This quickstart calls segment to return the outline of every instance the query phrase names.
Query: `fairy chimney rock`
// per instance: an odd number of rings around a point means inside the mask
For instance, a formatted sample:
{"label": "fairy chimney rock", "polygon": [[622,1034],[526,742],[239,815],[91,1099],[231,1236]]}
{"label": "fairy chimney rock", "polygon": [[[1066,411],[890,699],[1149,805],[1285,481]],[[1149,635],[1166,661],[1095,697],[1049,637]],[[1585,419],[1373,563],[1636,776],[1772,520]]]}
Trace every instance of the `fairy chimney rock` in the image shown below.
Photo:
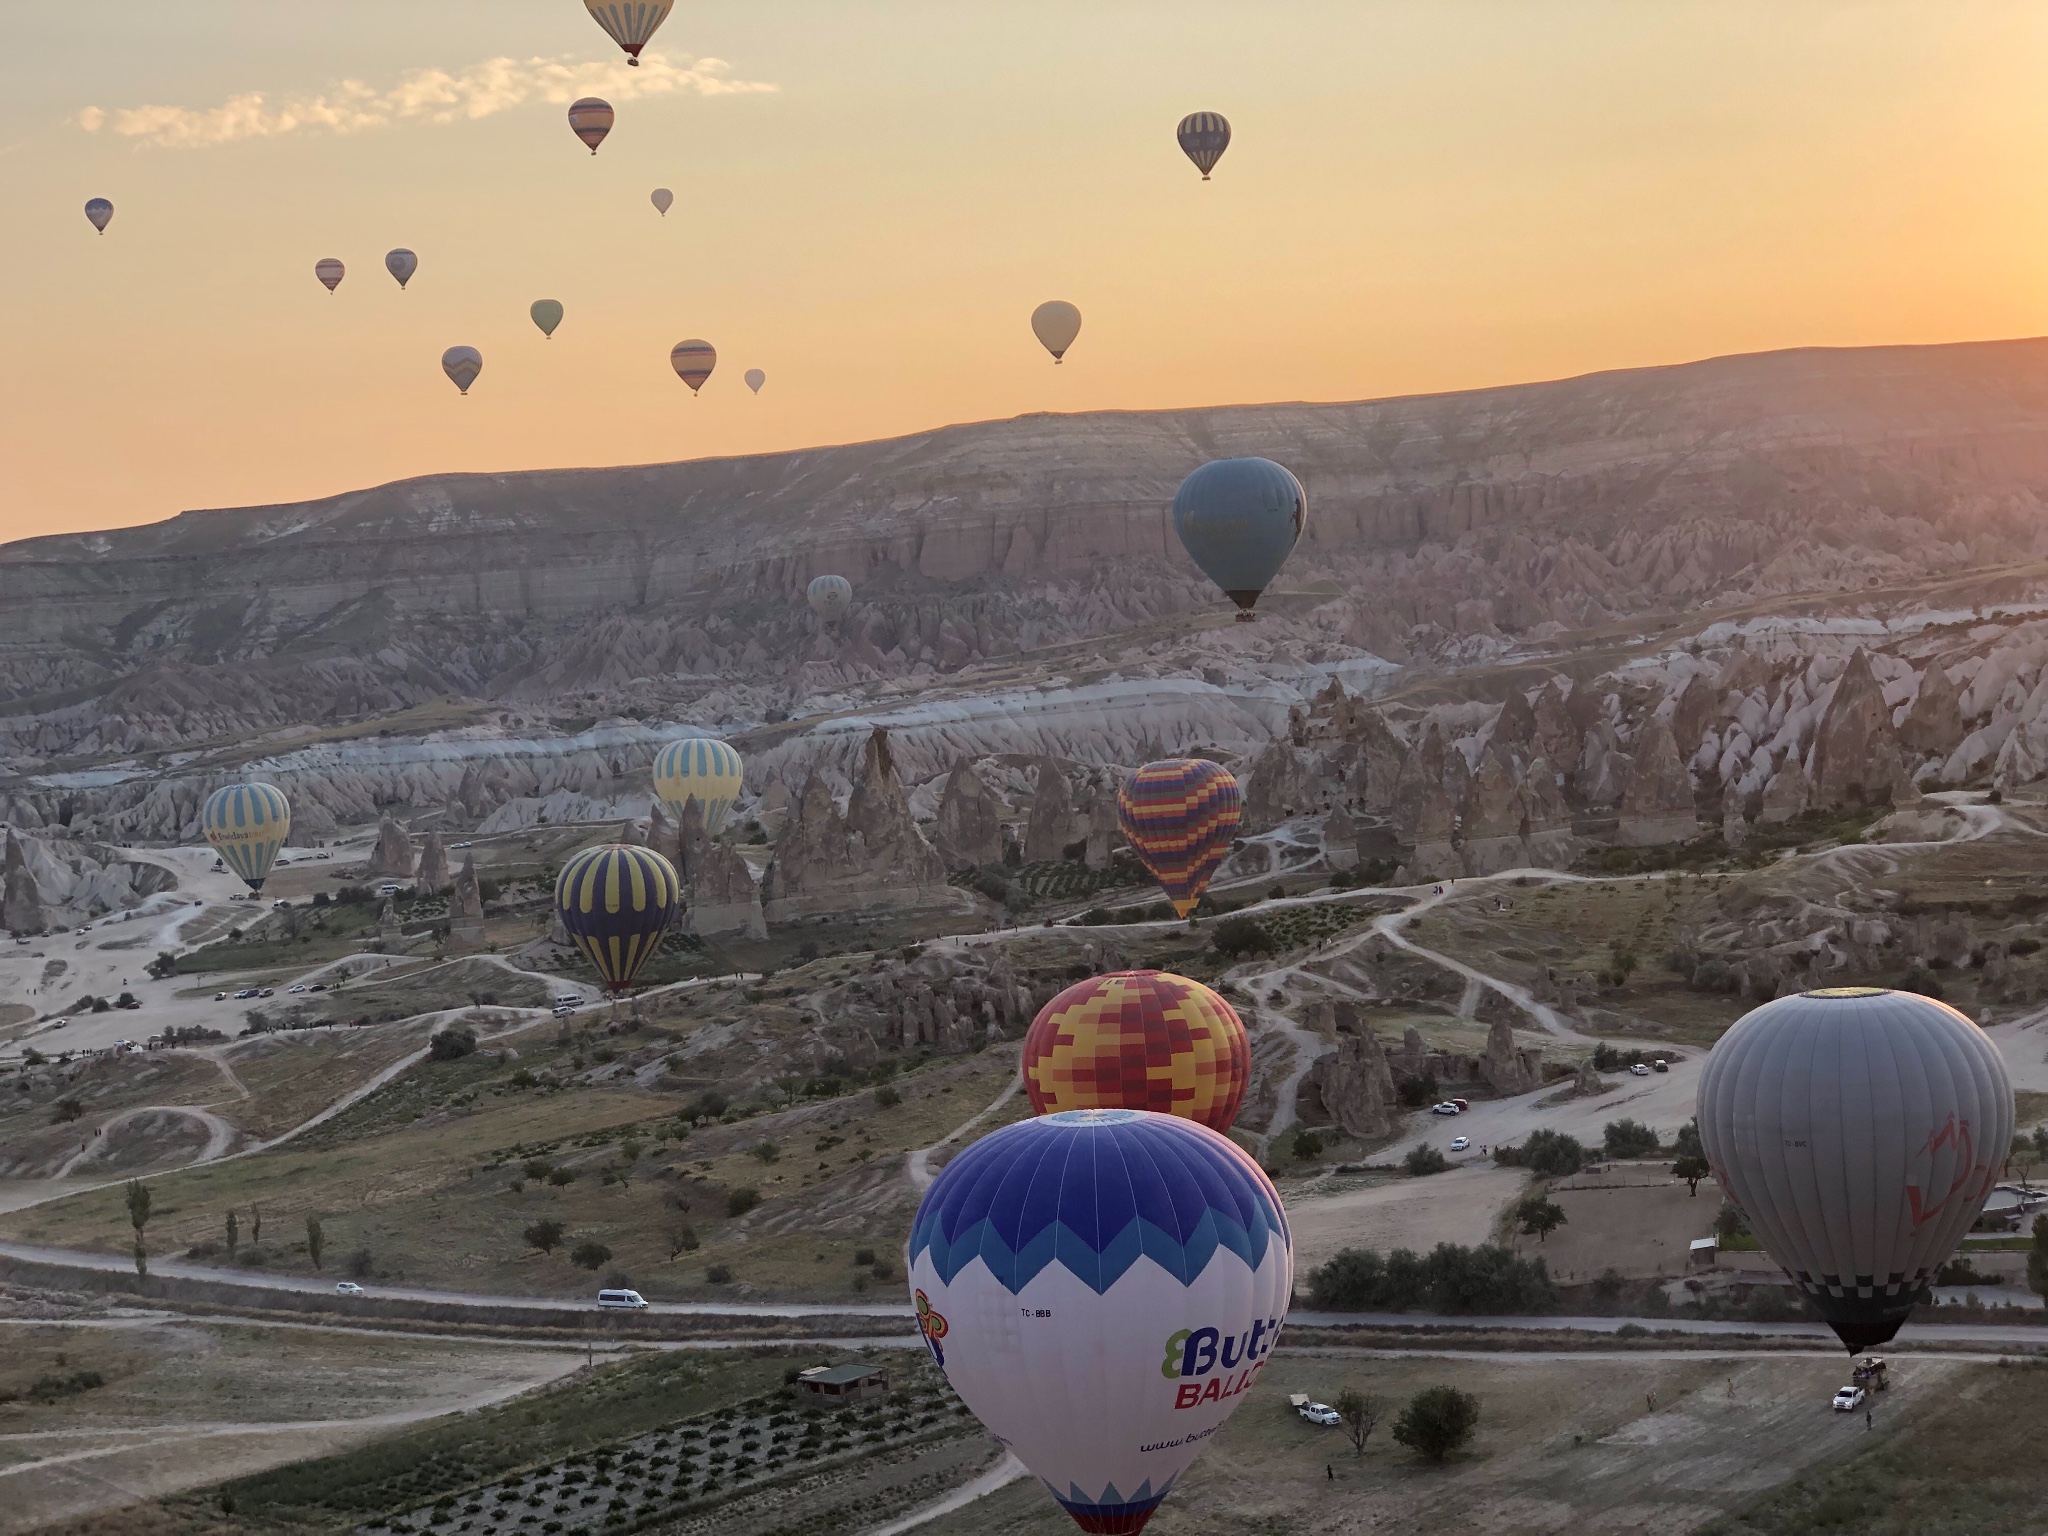
{"label": "fairy chimney rock", "polygon": [[415,891],[422,896],[438,895],[449,887],[451,880],[450,867],[444,842],[438,831],[432,831],[427,836],[423,845],[415,878]]}
{"label": "fairy chimney rock", "polygon": [[947,779],[932,836],[933,844],[950,867],[960,869],[996,863],[1001,858],[1001,800],[985,783],[965,756],[958,759]]}
{"label": "fairy chimney rock", "polygon": [[377,842],[368,867],[369,874],[375,877],[405,879],[414,875],[414,855],[408,836],[396,820],[386,815],[380,821]]}

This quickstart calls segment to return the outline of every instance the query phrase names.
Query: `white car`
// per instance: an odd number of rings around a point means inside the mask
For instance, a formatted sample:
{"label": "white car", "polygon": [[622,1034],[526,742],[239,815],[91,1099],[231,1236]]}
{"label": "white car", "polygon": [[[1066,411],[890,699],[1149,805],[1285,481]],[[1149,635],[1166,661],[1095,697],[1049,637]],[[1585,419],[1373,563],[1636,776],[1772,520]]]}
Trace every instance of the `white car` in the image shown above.
{"label": "white car", "polygon": [[335,1289],[338,1294],[357,1296],[365,1294],[364,1289],[360,1284],[352,1281],[342,1281],[337,1283]]}
{"label": "white car", "polygon": [[1470,1141],[1468,1137],[1461,1136],[1453,1139],[1450,1145],[1451,1152],[1462,1152],[1468,1150],[1470,1146]]}
{"label": "white car", "polygon": [[227,1000],[228,994],[224,991],[220,991],[215,994],[213,1000],[217,1002]]}
{"label": "white car", "polygon": [[59,1017],[52,1022],[50,1027],[54,1029],[60,1029],[66,1027],[69,1022],[68,1017]]}
{"label": "white car", "polygon": [[1341,1416],[1327,1404],[1311,1400],[1297,1405],[1297,1412],[1306,1421],[1324,1427],[1333,1427],[1342,1423]]}
{"label": "white car", "polygon": [[308,991],[307,985],[303,983],[297,983],[288,988],[288,992],[292,994],[302,994]]}
{"label": "white car", "polygon": [[1865,1406],[1867,1394],[1864,1388],[1851,1385],[1839,1389],[1832,1400],[1833,1409],[1838,1412],[1853,1412]]}
{"label": "white car", "polygon": [[1432,1106],[1430,1113],[1442,1116],[1455,1116],[1462,1112],[1459,1106],[1449,1101],[1445,1101]]}
{"label": "white car", "polygon": [[1641,1077],[1650,1075],[1650,1068],[1646,1065],[1639,1062],[1630,1066],[1629,1071],[1632,1076]]}

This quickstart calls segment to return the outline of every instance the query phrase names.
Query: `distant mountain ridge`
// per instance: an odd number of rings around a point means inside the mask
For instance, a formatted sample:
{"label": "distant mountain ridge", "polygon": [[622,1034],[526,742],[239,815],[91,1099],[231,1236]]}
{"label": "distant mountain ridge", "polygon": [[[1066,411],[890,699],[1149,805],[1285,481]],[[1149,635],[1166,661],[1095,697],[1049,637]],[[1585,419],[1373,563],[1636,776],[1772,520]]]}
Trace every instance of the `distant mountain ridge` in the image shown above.
{"label": "distant mountain ridge", "polygon": [[[1470,641],[1739,596],[1838,591],[2039,554],[2048,464],[2048,340],[1775,352],[1472,391],[1362,403],[1029,416],[846,446],[656,466],[421,478],[294,505],[190,513],[142,527],[0,545],[0,752],[16,760],[138,750],[314,717],[373,714],[449,694],[539,700],[687,700],[719,687],[803,688],[959,667],[1028,647],[1099,636],[1210,605],[1214,597],[1174,543],[1166,508],[1180,477],[1207,458],[1258,452],[1293,467],[1310,492],[1309,532],[1277,586],[1330,597],[1302,637],[1404,659],[1455,659]],[[809,578],[833,570],[854,580],[857,606],[841,635],[823,634],[800,600]]]}

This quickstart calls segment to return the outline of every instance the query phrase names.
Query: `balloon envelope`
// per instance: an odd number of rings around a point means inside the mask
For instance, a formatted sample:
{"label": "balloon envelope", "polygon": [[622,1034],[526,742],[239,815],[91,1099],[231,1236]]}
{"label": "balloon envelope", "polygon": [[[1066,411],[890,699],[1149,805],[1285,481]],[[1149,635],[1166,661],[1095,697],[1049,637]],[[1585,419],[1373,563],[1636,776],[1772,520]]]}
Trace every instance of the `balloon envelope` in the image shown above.
{"label": "balloon envelope", "polygon": [[1250,1056],[1244,1024],[1228,1003],[1208,986],[1173,973],[1139,970],[1112,972],[1074,984],[1055,996],[1038,1014],[1026,1034],[1022,1054],[1023,1083],[1036,1113],[1099,1108],[1142,1109],[1181,1116],[1227,1133],[1241,1105],[1249,1078]]}
{"label": "balloon envelope", "polygon": [[650,200],[661,215],[665,216],[674,202],[674,193],[668,188],[657,188],[650,194]]}
{"label": "balloon envelope", "polygon": [[1194,562],[1240,608],[1239,621],[1250,622],[1257,598],[1285,562],[1305,528],[1306,496],[1297,478],[1282,466],[1264,458],[1249,457],[1211,461],[1190,474],[1178,489],[1172,507],[1175,531]]}
{"label": "balloon envelope", "polygon": [[613,126],[615,115],[611,104],[599,98],[587,97],[579,99],[569,107],[567,115],[572,130],[594,155]]}
{"label": "balloon envelope", "polygon": [[1230,124],[1221,114],[1207,111],[1190,114],[1182,119],[1177,128],[1177,139],[1183,151],[1202,173],[1202,180],[1210,180],[1210,173],[1227,148],[1231,137]]}
{"label": "balloon envelope", "polygon": [[417,269],[418,259],[414,252],[406,248],[397,248],[388,252],[385,258],[385,266],[403,290]]}
{"label": "balloon envelope", "polygon": [[671,364],[678,375],[696,394],[715,368],[716,353],[711,344],[700,339],[689,339],[679,343],[671,350]]}
{"label": "balloon envelope", "polygon": [[696,737],[669,743],[657,752],[653,765],[653,783],[656,795],[680,815],[688,799],[695,798],[699,803],[707,835],[716,836],[722,830],[728,813],[743,786],[743,759],[732,747],[714,738]]}
{"label": "balloon envelope", "polygon": [[345,266],[340,260],[333,258],[324,258],[317,262],[314,269],[317,278],[331,294],[337,289],[345,274]]}
{"label": "balloon envelope", "polygon": [[456,346],[445,350],[442,359],[443,370],[464,396],[480,373],[483,363],[481,355],[477,349],[467,346]]}
{"label": "balloon envelope", "polygon": [[812,608],[829,623],[837,623],[850,608],[853,595],[851,583],[841,575],[827,574],[813,578],[807,588],[807,600]]}
{"label": "balloon envelope", "polygon": [[1240,789],[1233,775],[1220,765],[1204,759],[1171,759],[1144,765],[1127,779],[1118,794],[1118,821],[1128,842],[1183,918],[1191,913],[1230,849],[1240,820]]}
{"label": "balloon envelope", "polygon": [[630,64],[637,67],[641,50],[671,11],[675,0],[585,0],[586,10],[627,54]]}
{"label": "balloon envelope", "polygon": [[565,310],[560,302],[552,299],[543,299],[533,303],[530,308],[530,316],[544,335],[550,338],[561,322]]}
{"label": "balloon envelope", "polygon": [[754,368],[747,371],[743,377],[745,382],[752,392],[758,394],[765,383],[766,377],[764,370]]}
{"label": "balloon envelope", "polygon": [[1278,1338],[1292,1291],[1291,1238],[1277,1193],[1254,1161],[1227,1139],[1187,1119],[1130,1110],[1088,1110],[1018,1121],[971,1144],[944,1168],[919,1205],[907,1251],[910,1287],[927,1347],[967,1406],[1047,1487],[1084,1531],[1139,1532],[1185,1469],[1258,1381]]}
{"label": "balloon envelope", "polygon": [[290,832],[290,806],[284,793],[273,785],[259,782],[226,786],[210,794],[201,811],[201,824],[206,837],[226,865],[253,890],[259,892]]}
{"label": "balloon envelope", "polygon": [[658,947],[680,904],[680,885],[674,866],[663,856],[644,846],[612,844],[587,849],[571,858],[558,877],[555,895],[557,913],[572,941],[596,969],[606,988],[615,994],[627,989]]}
{"label": "balloon envelope", "polygon": [[103,234],[114,214],[114,207],[108,199],[96,197],[88,201],[84,207],[85,215],[99,233]]}
{"label": "balloon envelope", "polygon": [[1081,316],[1078,308],[1068,302],[1055,300],[1040,304],[1031,316],[1031,326],[1036,337],[1051,353],[1057,364],[1062,360],[1065,352],[1074,342],[1081,327]]}
{"label": "balloon envelope", "polygon": [[2010,1149],[2015,1104],[2003,1060],[1981,1031],[1959,1011],[1914,993],[1847,987],[1791,995],[1751,1010],[1724,1034],[1708,1055],[1697,1093],[1698,1126],[1707,1159],[1723,1192],[1737,1203],[1772,1259],[1789,1273],[1852,1353],[1889,1341],[1982,1211]]}

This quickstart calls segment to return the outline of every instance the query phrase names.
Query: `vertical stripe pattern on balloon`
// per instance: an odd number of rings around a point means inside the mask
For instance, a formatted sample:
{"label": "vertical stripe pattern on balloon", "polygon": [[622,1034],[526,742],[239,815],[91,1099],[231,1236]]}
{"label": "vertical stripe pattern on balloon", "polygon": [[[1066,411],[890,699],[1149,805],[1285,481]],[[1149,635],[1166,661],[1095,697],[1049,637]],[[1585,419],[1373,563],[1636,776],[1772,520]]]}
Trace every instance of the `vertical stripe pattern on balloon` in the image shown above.
{"label": "vertical stripe pattern on balloon", "polygon": [[732,806],[742,790],[744,765],[740,754],[726,743],[710,737],[695,737],[669,743],[658,751],[653,762],[653,786],[658,797],[680,814],[686,802],[693,797],[699,802],[707,835],[718,836]]}
{"label": "vertical stripe pattern on balloon", "polygon": [[201,824],[204,835],[226,865],[254,891],[259,893],[290,832],[289,802],[281,790],[267,783],[249,783],[226,786],[210,794],[201,811]]}
{"label": "vertical stripe pattern on balloon", "polygon": [[555,889],[557,913],[572,942],[591,963],[609,992],[625,991],[658,948],[680,905],[680,882],[673,865],[660,854],[643,846],[612,844],[584,850],[563,866]]}

